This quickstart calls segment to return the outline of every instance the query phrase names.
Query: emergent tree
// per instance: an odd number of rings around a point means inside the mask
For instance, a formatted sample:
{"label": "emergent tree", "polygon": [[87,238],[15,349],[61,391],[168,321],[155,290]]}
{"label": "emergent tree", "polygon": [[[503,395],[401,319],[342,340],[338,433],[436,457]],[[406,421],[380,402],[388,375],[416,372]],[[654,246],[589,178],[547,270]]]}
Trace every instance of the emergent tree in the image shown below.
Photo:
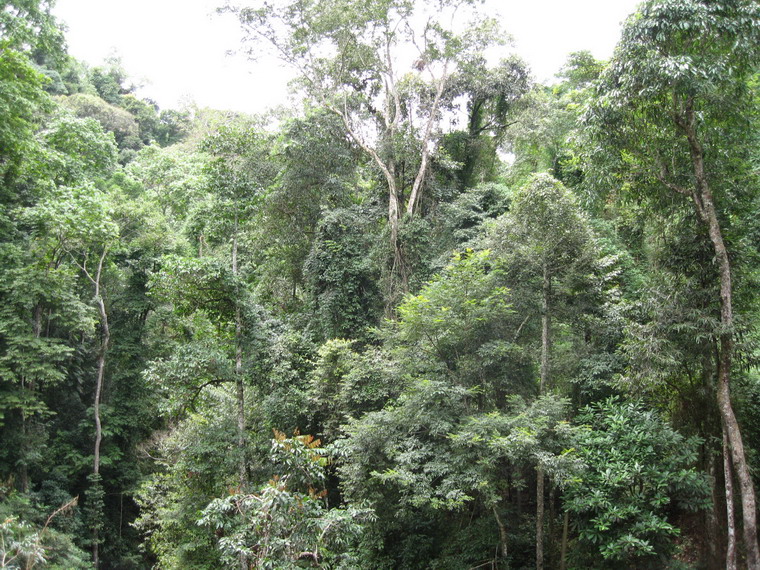
{"label": "emergent tree", "polygon": [[[716,341],[717,401],[732,466],[738,479],[742,506],[744,538],[748,567],[760,568],[760,552],[757,541],[756,500],[739,426],[733,408],[730,391],[735,345],[735,330],[732,271],[736,269],[732,236],[742,204],[747,205],[753,185],[748,178],[756,176],[748,159],[751,142],[753,108],[757,99],[752,87],[760,59],[760,4],[750,0],[653,0],[642,4],[640,12],[629,20],[609,68],[603,76],[599,95],[589,115],[600,145],[597,150],[614,161],[634,189],[662,201],[662,192],[671,192],[669,200],[681,196],[693,203],[694,213],[712,247],[718,278],[715,289],[720,308],[720,327],[713,332]],[[732,517],[731,476],[726,481],[729,522]],[[730,561],[733,528],[729,528],[729,568],[734,563]]]}

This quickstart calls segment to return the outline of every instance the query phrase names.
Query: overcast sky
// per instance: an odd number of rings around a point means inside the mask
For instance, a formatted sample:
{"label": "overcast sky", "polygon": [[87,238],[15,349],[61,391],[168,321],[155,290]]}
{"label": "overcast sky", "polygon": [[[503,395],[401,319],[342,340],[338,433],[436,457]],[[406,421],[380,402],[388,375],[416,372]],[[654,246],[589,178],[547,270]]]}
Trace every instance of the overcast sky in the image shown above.
{"label": "overcast sky", "polygon": [[[146,84],[140,93],[157,101],[162,108],[176,108],[187,102],[219,109],[257,112],[287,101],[286,76],[273,61],[252,63],[226,53],[239,47],[241,33],[232,16],[217,16],[213,10],[224,0],[58,0],[53,13],[68,26],[67,36],[70,54],[92,65],[100,65],[109,54],[118,53],[129,75]],[[494,15],[498,12],[504,27],[515,39],[514,51],[527,61],[539,81],[549,81],[565,61],[568,53],[586,49],[602,60],[609,57],[619,37],[621,24],[641,0],[487,0],[487,9]]]}

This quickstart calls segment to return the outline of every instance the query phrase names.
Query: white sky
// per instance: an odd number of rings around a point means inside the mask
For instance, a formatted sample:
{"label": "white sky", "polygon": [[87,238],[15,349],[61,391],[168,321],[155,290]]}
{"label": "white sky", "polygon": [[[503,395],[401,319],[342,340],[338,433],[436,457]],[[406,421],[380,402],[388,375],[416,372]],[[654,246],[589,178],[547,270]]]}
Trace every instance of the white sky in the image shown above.
{"label": "white sky", "polygon": [[[146,84],[140,94],[156,100],[162,108],[176,108],[191,100],[200,106],[249,112],[259,112],[287,101],[287,74],[273,61],[252,62],[225,54],[240,47],[240,28],[231,16],[217,16],[213,10],[224,0],[58,0],[53,13],[68,26],[67,38],[70,54],[92,65],[100,65],[109,54],[118,54],[130,76]],[[529,63],[537,80],[548,81],[558,71],[571,51],[589,50],[599,59],[609,58],[619,37],[620,25],[641,0],[487,0],[487,9],[493,15],[499,14],[505,28],[515,39],[514,51]]]}

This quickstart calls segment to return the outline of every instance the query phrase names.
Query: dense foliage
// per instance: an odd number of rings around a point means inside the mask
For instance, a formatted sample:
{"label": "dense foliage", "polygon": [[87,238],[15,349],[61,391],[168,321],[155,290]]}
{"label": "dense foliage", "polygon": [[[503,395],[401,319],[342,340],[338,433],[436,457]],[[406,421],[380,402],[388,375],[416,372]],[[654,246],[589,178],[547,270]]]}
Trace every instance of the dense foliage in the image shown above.
{"label": "dense foliage", "polygon": [[757,568],[756,485],[760,479],[760,377],[757,370],[759,161],[760,9],[754,0],[646,0],[629,19],[611,62],[574,52],[552,86],[534,84],[526,64],[513,55],[490,58],[504,34],[473,0],[304,0],[225,7],[239,19],[249,53],[272,48],[299,73],[300,106],[255,117],[207,109],[164,110],[139,96],[117,58],[93,69],[70,57],[49,0],[12,0],[0,10],[0,497],[0,568],[529,568]]}

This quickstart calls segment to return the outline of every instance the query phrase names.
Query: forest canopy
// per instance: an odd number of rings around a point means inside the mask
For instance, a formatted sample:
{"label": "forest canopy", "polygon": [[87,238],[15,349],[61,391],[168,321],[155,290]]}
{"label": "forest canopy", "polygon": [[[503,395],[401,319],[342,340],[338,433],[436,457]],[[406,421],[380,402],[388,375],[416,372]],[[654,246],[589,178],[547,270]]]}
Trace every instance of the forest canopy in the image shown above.
{"label": "forest canopy", "polygon": [[759,568],[756,486],[760,480],[760,376],[758,370],[760,151],[760,5],[753,0],[645,0],[626,21],[612,59],[599,62],[588,52],[572,52],[552,83],[542,84],[504,42],[508,32],[474,0],[243,0],[219,8],[239,21],[242,50],[252,57],[267,49],[293,70],[293,104],[256,115],[204,108],[163,109],[140,93],[118,57],[93,67],[68,55],[63,26],[51,14],[52,0],[10,0],[0,11],[0,515],[0,568],[421,568]]}

